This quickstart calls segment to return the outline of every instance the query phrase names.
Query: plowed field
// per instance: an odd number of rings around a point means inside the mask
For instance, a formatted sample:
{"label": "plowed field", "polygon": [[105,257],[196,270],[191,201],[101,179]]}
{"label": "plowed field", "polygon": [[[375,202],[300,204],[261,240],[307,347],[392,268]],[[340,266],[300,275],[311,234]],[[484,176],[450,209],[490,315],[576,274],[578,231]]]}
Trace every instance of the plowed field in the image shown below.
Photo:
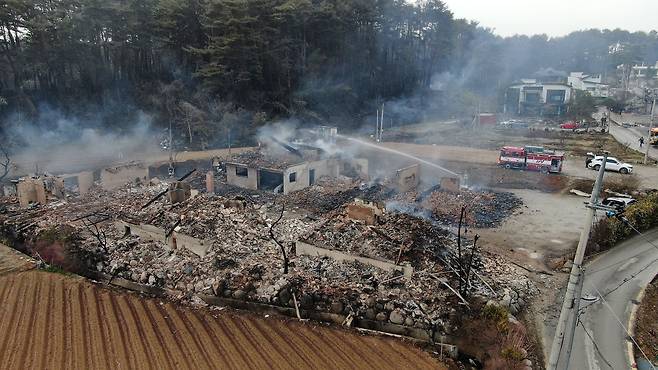
{"label": "plowed field", "polygon": [[81,278],[33,270],[0,274],[0,368],[6,369],[133,369],[280,368],[330,369],[361,368],[394,369],[406,368],[423,369],[443,369],[442,365],[421,350],[393,339],[359,335],[355,333],[297,322],[287,322],[231,312],[212,312],[179,307],[169,302],[117,291],[93,284]]}

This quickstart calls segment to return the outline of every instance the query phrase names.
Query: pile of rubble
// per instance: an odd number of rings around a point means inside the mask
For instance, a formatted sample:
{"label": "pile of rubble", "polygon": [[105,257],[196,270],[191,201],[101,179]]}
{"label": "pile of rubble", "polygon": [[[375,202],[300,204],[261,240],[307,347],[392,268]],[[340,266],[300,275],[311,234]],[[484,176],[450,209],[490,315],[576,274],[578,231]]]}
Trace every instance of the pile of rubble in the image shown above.
{"label": "pile of rubble", "polygon": [[381,258],[400,263],[407,261],[417,264],[421,262],[420,255],[429,255],[426,257],[441,255],[452,241],[452,236],[446,231],[435,226],[429,221],[401,213],[384,213],[376,225],[368,225],[364,223],[350,218],[345,210],[341,210],[329,216],[326,221],[303,237],[303,240],[315,245],[334,250],[339,250],[354,255],[372,258]]}
{"label": "pile of rubble", "polygon": [[493,191],[475,191],[463,189],[458,192],[443,191],[439,189],[431,189],[422,193],[412,192],[400,194],[392,199],[391,208],[414,214],[429,216],[433,219],[447,225],[455,226],[458,224],[462,207],[466,207],[465,219],[466,225],[482,228],[495,227],[499,225],[518,208],[522,205],[522,200],[512,193]]}
{"label": "pile of rubble", "polygon": [[269,152],[266,150],[256,150],[252,151],[246,151],[230,156],[227,161],[242,164],[254,168],[284,169],[291,166],[298,164],[304,161],[304,159],[298,156],[294,156],[287,152],[283,152],[274,154]]}
{"label": "pile of rubble", "polygon": [[[148,201],[168,188],[166,183],[153,182],[149,185],[130,185],[113,192],[99,190],[78,198],[70,198],[22,210],[13,202],[0,209],[3,225],[26,235],[35,235],[48,227],[65,224],[75,228],[82,241],[79,245],[98,258],[89,262],[93,269],[111,275],[188,294],[212,294],[229,298],[293,307],[296,299],[301,308],[311,309],[421,328],[440,333],[449,331],[450,314],[461,300],[450,287],[457,285],[452,262],[456,238],[430,222],[406,214],[384,213],[375,226],[348,218],[345,209],[339,205],[344,199],[322,206],[335,209],[319,221],[286,211],[278,223],[282,202],[292,201],[293,196],[279,196],[276,203],[264,201],[258,204],[242,198],[234,199],[208,194],[199,195],[172,205],[163,197],[144,208]],[[390,271],[356,261],[340,262],[328,257],[295,255],[295,242],[299,240],[305,240],[350,254],[382,259],[413,266],[413,276],[405,276],[398,271]],[[169,242],[128,235],[113,222],[118,220],[150,225],[203,240],[207,249],[202,255],[184,248],[172,249]],[[494,299],[506,298],[505,289],[516,291],[514,285],[488,270],[494,266],[493,258],[478,257],[473,269],[485,278],[473,280],[472,291]],[[288,275],[283,273],[281,244],[290,259]],[[371,190],[374,198],[381,193],[381,188],[356,188],[361,196]],[[99,228],[106,240],[103,246],[92,230]],[[309,194],[323,191],[323,184],[308,189]],[[510,303],[518,304],[518,295],[510,294]]]}
{"label": "pile of rubble", "polygon": [[323,215],[335,210],[351,202],[356,198],[363,199],[369,201],[379,201],[387,199],[395,192],[379,184],[365,185],[359,181],[346,178],[331,179],[329,178],[324,178],[314,185],[287,195],[283,197],[283,202],[290,207],[303,209],[317,215]]}
{"label": "pile of rubble", "polygon": [[[324,215],[341,207],[357,198],[372,201],[383,201],[394,195],[395,191],[379,184],[363,184],[361,181],[342,176],[336,178],[322,177],[313,185],[286,195],[281,195],[277,203],[286,205],[286,209],[301,209],[315,216]],[[220,182],[215,186],[216,194],[229,198],[242,197],[252,204],[263,205],[272,203],[278,196],[269,191],[247,189]]]}

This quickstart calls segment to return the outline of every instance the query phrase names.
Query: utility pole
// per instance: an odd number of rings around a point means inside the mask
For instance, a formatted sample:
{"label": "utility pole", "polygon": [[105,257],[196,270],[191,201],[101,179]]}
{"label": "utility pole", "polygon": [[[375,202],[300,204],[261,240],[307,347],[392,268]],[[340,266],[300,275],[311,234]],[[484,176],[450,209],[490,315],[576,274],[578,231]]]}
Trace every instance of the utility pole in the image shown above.
{"label": "utility pole", "polygon": [[380,123],[380,113],[379,109],[377,109],[376,116],[376,122],[375,141],[378,142],[380,141],[379,137],[380,133],[380,127],[379,129]]}
{"label": "utility pole", "polygon": [[231,129],[229,126],[227,129],[227,134],[228,148],[228,152],[230,156],[231,154]]}
{"label": "utility pole", "polygon": [[381,116],[380,134],[379,136],[380,140],[380,142],[383,138],[384,124],[384,103],[382,103]]}
{"label": "utility pole", "polygon": [[649,126],[647,145],[643,164],[647,165],[649,153],[650,146],[651,148],[651,140],[652,130],[654,126],[654,112],[655,108],[656,100],[655,96],[654,96],[652,104],[650,119],[650,128]]}
{"label": "utility pole", "polygon": [[[596,210],[600,191],[602,187],[608,153],[604,152],[603,158],[595,184],[589,202],[587,215],[576,251],[573,263],[567,288],[552,345],[547,370],[568,369],[575,328],[577,324],[577,318],[572,317],[570,320],[570,315],[578,315],[581,291],[584,278],[584,271],[582,267],[584,256]],[[560,362],[560,356],[564,347],[566,354]],[[563,363],[565,366],[558,367],[559,363]],[[565,336],[568,336],[566,343],[565,342]]]}

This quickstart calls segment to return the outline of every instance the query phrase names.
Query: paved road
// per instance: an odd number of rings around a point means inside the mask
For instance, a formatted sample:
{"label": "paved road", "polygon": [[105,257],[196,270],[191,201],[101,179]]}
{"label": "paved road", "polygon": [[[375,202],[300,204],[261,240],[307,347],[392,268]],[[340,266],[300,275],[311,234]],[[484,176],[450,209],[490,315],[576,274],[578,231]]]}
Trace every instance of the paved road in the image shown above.
{"label": "paved road", "polygon": [[[605,298],[592,303],[582,300],[581,307],[585,307],[581,319],[585,328],[594,339],[589,338],[581,326],[577,326],[570,369],[588,370],[599,369],[631,369],[631,361],[627,353],[628,344],[626,331],[620,324],[627,326],[634,300],[642,288],[650,282],[658,271],[658,249],[650,244],[643,237],[635,237],[586,265],[586,276],[583,289],[583,297],[596,297],[601,292]],[[658,246],[658,229],[646,234],[649,240]],[[627,283],[621,284],[625,279],[629,279]]]}
{"label": "paved road", "polygon": [[[610,134],[619,142],[626,145],[630,145],[631,148],[639,151],[645,154],[646,146],[640,149],[639,143],[639,139],[642,135],[648,142],[648,127],[638,126],[640,127],[635,127],[625,128],[614,123],[610,124]],[[658,149],[655,147],[649,147],[649,156],[653,159],[658,159]]]}
{"label": "paved road", "polygon": [[[643,136],[648,143],[648,134],[650,118],[649,116],[641,115],[628,115],[630,114],[619,115],[613,113],[611,116],[612,122],[610,122],[610,133],[619,143],[628,145],[633,149],[645,153],[646,147],[640,148],[639,143],[639,138]],[[649,157],[653,159],[658,159],[658,148],[654,147],[650,147],[649,152]],[[592,117],[598,121],[602,116],[607,110],[605,108],[599,107],[599,110]],[[643,125],[634,127],[625,128],[620,125],[623,122],[637,123]]]}

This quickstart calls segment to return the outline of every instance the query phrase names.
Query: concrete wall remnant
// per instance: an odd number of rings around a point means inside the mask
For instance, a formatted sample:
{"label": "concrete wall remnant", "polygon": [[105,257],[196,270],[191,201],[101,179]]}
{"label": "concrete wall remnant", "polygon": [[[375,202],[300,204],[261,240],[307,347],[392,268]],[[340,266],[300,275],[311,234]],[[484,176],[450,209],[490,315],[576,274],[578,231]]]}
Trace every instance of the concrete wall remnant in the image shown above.
{"label": "concrete wall remnant", "polygon": [[183,202],[191,197],[191,187],[189,183],[177,181],[170,184],[168,194],[169,199],[172,204]]}
{"label": "concrete wall remnant", "polygon": [[420,164],[415,164],[410,166],[397,170],[395,176],[395,185],[396,189],[400,192],[405,192],[410,191],[416,189],[420,182]]}
{"label": "concrete wall remnant", "polygon": [[205,178],[206,189],[207,193],[212,194],[216,193],[215,192],[214,174],[212,170],[206,173],[206,180]]}
{"label": "concrete wall remnant", "polygon": [[355,199],[355,202],[348,205],[347,209],[348,217],[354,220],[359,220],[364,222],[368,225],[374,225],[378,223],[379,217],[383,214],[384,210],[383,206],[377,203],[364,201],[360,199]]}
{"label": "concrete wall remnant", "polygon": [[311,185],[311,171],[314,172],[313,177],[315,181],[324,176],[335,178],[339,176],[340,168],[338,161],[334,159],[326,159],[317,161],[307,162],[287,168],[284,172],[283,181],[284,179],[283,193],[287,194],[294,191],[301,190]]}
{"label": "concrete wall remnant", "polygon": [[356,261],[379,268],[386,271],[401,271],[406,278],[411,278],[414,270],[412,266],[404,265],[397,265],[392,262],[385,261],[364,257],[355,256],[338,251],[317,247],[302,241],[296,241],[296,255],[307,255],[316,257],[319,256],[325,256],[340,262],[346,261],[349,262]]}
{"label": "concrete wall remnant", "polygon": [[94,173],[90,171],[85,171],[87,172],[82,172],[78,174],[77,178],[79,193],[81,195],[87,194],[93,186],[94,184]]}
{"label": "concrete wall remnant", "polygon": [[210,244],[202,240],[173,231],[168,239],[166,236],[167,232],[166,230],[152,225],[144,224],[135,224],[122,221],[116,221],[115,226],[120,232],[124,232],[126,230],[130,230],[130,234],[139,236],[142,240],[161,242],[167,246],[167,250],[174,250],[180,248],[185,248],[202,257],[206,255]]}
{"label": "concrete wall remnant", "polygon": [[[236,186],[248,189],[257,190],[258,188],[258,169],[254,168],[250,168],[245,165],[242,165],[238,163],[226,163],[226,167],[227,183]],[[246,176],[244,176],[244,169],[246,169]]]}
{"label": "concrete wall remnant", "polygon": [[43,189],[43,183],[37,185],[33,179],[27,179],[22,181],[18,182],[17,187],[17,192],[19,203],[21,207],[28,207],[30,204],[35,203],[45,204],[45,200],[41,203],[37,197],[37,186],[41,186]]}
{"label": "concrete wall remnant", "polygon": [[37,178],[23,178],[19,180],[16,186],[16,190],[19,201],[20,207],[28,207],[30,204],[37,203],[42,205],[47,203],[49,197],[64,198],[64,181],[62,178],[53,176],[42,176]]}
{"label": "concrete wall remnant", "polygon": [[441,190],[447,191],[450,192],[458,192],[460,189],[460,179],[458,178],[444,177],[445,178],[441,178],[440,185]]}
{"label": "concrete wall remnant", "polygon": [[316,181],[321,177],[325,176],[332,177],[338,177],[340,170],[339,162],[335,159],[324,159],[324,160],[305,162],[296,165],[292,165],[286,168],[281,170],[251,167],[245,164],[230,162],[226,162],[227,183],[236,186],[248,189],[257,190],[264,186],[272,185],[267,181],[260,182],[261,171],[267,172],[268,174],[281,173],[283,178],[283,193],[287,194],[291,192],[303,189],[311,185],[311,180]]}

